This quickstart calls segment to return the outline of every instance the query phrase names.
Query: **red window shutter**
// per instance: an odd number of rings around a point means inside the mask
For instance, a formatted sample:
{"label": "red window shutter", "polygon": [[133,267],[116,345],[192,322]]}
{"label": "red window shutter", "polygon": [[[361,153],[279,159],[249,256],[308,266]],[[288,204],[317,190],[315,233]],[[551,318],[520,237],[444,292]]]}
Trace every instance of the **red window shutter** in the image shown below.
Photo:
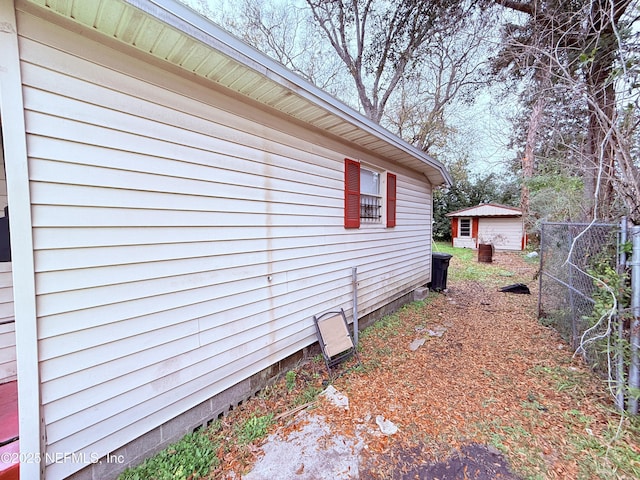
{"label": "red window shutter", "polygon": [[479,224],[479,218],[471,218],[472,234],[472,238],[475,238],[476,248],[479,244],[478,232]]}
{"label": "red window shutter", "polygon": [[397,181],[396,179],[396,175],[391,173],[387,173],[387,196],[386,215],[387,219],[386,224],[387,228],[396,226],[396,185]]}
{"label": "red window shutter", "polygon": [[360,164],[353,160],[345,159],[345,189],[344,228],[359,228],[360,224]]}

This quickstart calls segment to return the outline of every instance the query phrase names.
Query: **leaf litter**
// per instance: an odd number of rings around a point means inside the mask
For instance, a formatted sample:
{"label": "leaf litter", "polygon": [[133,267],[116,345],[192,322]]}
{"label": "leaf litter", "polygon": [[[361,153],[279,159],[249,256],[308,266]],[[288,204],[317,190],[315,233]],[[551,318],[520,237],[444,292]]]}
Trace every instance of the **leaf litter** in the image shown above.
{"label": "leaf litter", "polygon": [[[225,418],[227,426],[257,412],[272,412],[281,419],[272,427],[272,436],[284,439],[304,431],[311,417],[322,418],[327,430],[319,448],[331,448],[332,439],[341,439],[358,457],[358,467],[338,478],[385,479],[437,478],[442,479],[599,478],[583,471],[584,463],[607,462],[607,458],[594,458],[598,449],[580,448],[593,437],[602,445],[612,422],[618,421],[604,384],[571,351],[556,331],[539,323],[536,318],[537,282],[533,281],[536,268],[516,254],[496,253],[493,263],[529,285],[532,295],[512,295],[498,291],[500,277],[486,281],[452,280],[445,294],[431,294],[427,302],[410,305],[397,312],[397,321],[385,329],[371,328],[360,335],[361,368],[350,368],[333,383],[333,387],[348,399],[348,408],[337,406],[320,396],[300,412],[290,402],[310,389],[320,391],[328,375],[322,361],[309,361],[300,366],[295,389],[273,385],[271,395],[253,398]],[[242,478],[264,454],[265,438],[248,447],[229,445],[219,454],[220,463],[209,478]],[[294,469],[298,478],[314,478],[300,461]],[[393,425],[393,435],[381,434],[375,420]],[[620,440],[640,452],[640,439],[627,436]],[[617,471],[615,478],[635,478],[614,465],[608,471]]]}

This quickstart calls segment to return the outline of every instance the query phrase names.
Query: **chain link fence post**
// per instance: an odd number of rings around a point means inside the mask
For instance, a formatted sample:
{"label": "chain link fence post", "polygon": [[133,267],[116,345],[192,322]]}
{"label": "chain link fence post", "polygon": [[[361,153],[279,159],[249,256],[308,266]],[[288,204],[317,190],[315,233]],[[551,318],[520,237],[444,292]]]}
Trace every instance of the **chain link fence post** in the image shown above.
{"label": "chain link fence post", "polygon": [[631,231],[633,252],[630,264],[631,270],[631,310],[632,316],[630,330],[630,356],[629,379],[629,397],[628,412],[633,415],[638,414],[638,395],[640,392],[640,361],[639,357],[640,345],[640,226],[632,226]]}
{"label": "chain link fence post", "polygon": [[[617,337],[616,345],[618,348],[615,355],[616,365],[615,386],[616,405],[619,411],[624,411],[625,407],[625,396],[626,384],[625,373],[624,356],[621,352],[622,340],[624,337],[624,317],[618,312],[616,316]],[[627,253],[626,246],[628,235],[628,222],[626,217],[622,217],[620,224],[618,259],[617,271],[620,276],[624,275],[627,265]]]}

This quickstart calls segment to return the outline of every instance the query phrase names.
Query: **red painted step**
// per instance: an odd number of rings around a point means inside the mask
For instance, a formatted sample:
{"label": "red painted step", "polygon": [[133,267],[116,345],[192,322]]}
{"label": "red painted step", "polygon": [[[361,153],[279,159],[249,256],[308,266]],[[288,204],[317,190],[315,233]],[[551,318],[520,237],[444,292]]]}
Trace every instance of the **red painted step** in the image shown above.
{"label": "red painted step", "polygon": [[[0,445],[13,439],[18,437],[18,408],[17,381],[0,384]],[[0,480],[19,480],[19,463],[16,461],[19,457],[19,441],[15,440],[0,447]]]}
{"label": "red painted step", "polygon": [[[0,466],[0,480],[19,480],[19,462],[17,461],[19,457],[19,441],[15,441],[0,448]],[[6,464],[5,460],[9,460]]]}
{"label": "red painted step", "polygon": [[18,436],[18,406],[17,383],[16,381],[0,384],[0,444],[14,437]]}

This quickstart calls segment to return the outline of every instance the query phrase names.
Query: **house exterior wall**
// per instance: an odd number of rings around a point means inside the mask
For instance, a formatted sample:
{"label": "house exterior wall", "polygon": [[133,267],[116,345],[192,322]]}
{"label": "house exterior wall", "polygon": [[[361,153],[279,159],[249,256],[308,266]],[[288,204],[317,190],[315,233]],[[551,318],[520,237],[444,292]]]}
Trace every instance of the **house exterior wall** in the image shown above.
{"label": "house exterior wall", "polygon": [[0,262],[0,383],[5,383],[16,379],[16,365],[15,330],[13,304],[13,296],[12,279],[11,262]]}
{"label": "house exterior wall", "polygon": [[[0,262],[0,383],[5,383],[16,379],[16,365],[15,332],[13,300],[12,266],[11,262]],[[0,137],[0,216],[3,215],[4,208],[7,204],[6,181],[4,163],[2,156],[2,141]]]}
{"label": "house exterior wall", "polygon": [[493,244],[496,249],[503,250],[522,250],[523,240],[523,227],[522,220],[519,216],[518,218],[480,218],[478,234],[479,243],[484,243]]}
{"label": "house exterior wall", "polygon": [[4,211],[4,207],[8,206],[7,195],[6,178],[2,149],[3,149],[2,140],[0,134],[0,215]]}
{"label": "house exterior wall", "polygon": [[[75,452],[77,460],[103,456],[316,341],[311,316],[336,305],[351,313],[352,297],[351,268],[358,267],[358,307],[362,317],[430,280],[431,188],[425,177],[270,113],[255,105],[144,61],[43,20],[20,10],[17,15],[28,149],[36,279],[38,346],[47,454]],[[368,225],[352,231],[343,229],[343,158],[355,158],[397,174],[397,226]],[[83,461],[50,462],[46,467],[46,479],[61,479],[87,466]]]}

